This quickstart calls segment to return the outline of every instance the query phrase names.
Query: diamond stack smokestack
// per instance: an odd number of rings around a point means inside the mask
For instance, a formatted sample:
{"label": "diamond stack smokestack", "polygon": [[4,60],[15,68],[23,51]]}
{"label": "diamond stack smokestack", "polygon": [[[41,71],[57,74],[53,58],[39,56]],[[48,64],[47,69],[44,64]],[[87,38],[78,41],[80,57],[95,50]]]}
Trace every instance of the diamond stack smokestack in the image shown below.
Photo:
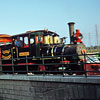
{"label": "diamond stack smokestack", "polygon": [[76,23],[72,22],[70,22],[68,23],[69,27],[70,39],[70,44],[74,44],[74,38],[73,40],[74,32],[74,24]]}

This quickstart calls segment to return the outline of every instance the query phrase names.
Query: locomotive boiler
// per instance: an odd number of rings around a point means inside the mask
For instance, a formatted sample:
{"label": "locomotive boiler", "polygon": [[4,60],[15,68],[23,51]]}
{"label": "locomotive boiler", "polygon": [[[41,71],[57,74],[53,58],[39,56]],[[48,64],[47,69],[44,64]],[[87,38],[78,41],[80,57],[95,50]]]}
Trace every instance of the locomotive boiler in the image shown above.
{"label": "locomotive boiler", "polygon": [[[4,72],[12,72],[10,71],[19,72],[19,71],[22,72],[28,71],[26,72],[43,71],[61,71],[62,69],[66,71],[67,70],[83,70],[81,65],[79,64],[84,58],[82,54],[86,53],[85,52],[85,46],[82,42],[82,34],[78,31],[80,30],[76,30],[76,34],[74,31],[74,23],[72,22],[67,24],[69,25],[70,40],[70,44],[66,44],[64,43],[65,37],[61,38],[60,39],[59,34],[56,33],[51,31],[45,30],[32,31],[28,31],[25,33],[15,35],[11,36],[12,40],[12,44],[9,44],[0,46],[1,50],[1,59],[3,59],[2,62],[2,68]],[[74,64],[71,64],[72,63]]]}

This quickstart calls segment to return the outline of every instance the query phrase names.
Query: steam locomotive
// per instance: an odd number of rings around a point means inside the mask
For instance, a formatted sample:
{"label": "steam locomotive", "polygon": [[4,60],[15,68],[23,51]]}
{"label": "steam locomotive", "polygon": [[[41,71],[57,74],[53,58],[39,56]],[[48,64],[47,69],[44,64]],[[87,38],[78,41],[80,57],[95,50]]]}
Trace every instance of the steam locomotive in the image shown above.
{"label": "steam locomotive", "polygon": [[[27,69],[27,72],[42,71],[60,71],[65,70],[63,71],[73,70],[71,71],[78,70],[84,70],[82,65],[80,64],[84,58],[83,55],[85,52],[85,46],[82,42],[82,39],[83,37],[79,30],[76,30],[76,34],[74,31],[74,24],[74,23],[72,22],[68,23],[69,27],[70,39],[70,44],[64,44],[65,38],[66,37],[60,38],[58,34],[54,32],[46,30],[28,31],[25,33],[14,35],[8,38],[9,41],[10,39],[10,42],[0,46],[0,63],[2,66],[2,71],[7,73],[10,72],[14,71],[15,72],[19,72],[24,73]],[[74,64],[71,64],[72,63]]]}

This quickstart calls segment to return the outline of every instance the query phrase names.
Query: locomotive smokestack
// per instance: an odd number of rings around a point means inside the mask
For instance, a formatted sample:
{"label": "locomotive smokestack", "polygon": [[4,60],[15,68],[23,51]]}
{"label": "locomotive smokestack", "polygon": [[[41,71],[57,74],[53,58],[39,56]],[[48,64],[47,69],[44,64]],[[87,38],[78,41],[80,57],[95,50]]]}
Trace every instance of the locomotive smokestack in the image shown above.
{"label": "locomotive smokestack", "polygon": [[69,27],[70,39],[70,44],[74,44],[74,38],[73,40],[74,32],[74,24],[76,23],[72,22],[70,22],[68,23]]}

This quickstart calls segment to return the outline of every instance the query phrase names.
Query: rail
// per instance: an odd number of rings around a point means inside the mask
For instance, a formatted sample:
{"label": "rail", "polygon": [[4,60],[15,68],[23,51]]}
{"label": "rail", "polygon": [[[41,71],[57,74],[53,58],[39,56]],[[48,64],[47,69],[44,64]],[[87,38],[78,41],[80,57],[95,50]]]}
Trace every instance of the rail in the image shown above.
{"label": "rail", "polygon": [[[86,77],[91,75],[94,76],[99,76],[100,74],[100,62],[95,62],[92,58],[91,60],[91,56],[96,55],[100,55],[98,54],[85,54],[81,55],[67,55],[51,56],[46,56],[42,55],[42,57],[26,57],[28,56],[21,58],[17,58],[5,59],[1,59],[0,62],[0,73],[3,74],[25,74],[29,75],[40,74],[45,76],[46,75],[61,75],[65,76],[72,75],[78,76],[76,75],[82,75],[86,76]],[[77,57],[78,56],[83,56],[84,61],[80,61],[80,62],[76,60],[76,62],[64,62],[64,57],[71,57],[73,56]],[[61,60],[60,63],[58,62],[54,62],[48,63],[50,62],[46,63],[48,62],[45,63],[46,59],[54,59]],[[58,67],[57,66],[59,65],[59,71],[56,67],[55,69],[53,68],[52,70],[52,66]],[[35,61],[37,61],[36,60],[41,62],[37,63],[39,62],[36,63],[32,63]],[[49,66],[50,70],[46,69],[46,66]],[[87,62],[87,58],[91,61],[92,62]],[[25,61],[20,63],[19,62],[20,60]],[[11,63],[4,63],[2,62],[7,62],[7,61]],[[74,66],[73,67],[71,70],[70,66]],[[30,60],[33,60],[33,62],[30,62]],[[16,60],[19,63],[15,63]],[[78,67],[76,68],[74,70],[74,67]],[[35,68],[37,69],[34,69]]]}

